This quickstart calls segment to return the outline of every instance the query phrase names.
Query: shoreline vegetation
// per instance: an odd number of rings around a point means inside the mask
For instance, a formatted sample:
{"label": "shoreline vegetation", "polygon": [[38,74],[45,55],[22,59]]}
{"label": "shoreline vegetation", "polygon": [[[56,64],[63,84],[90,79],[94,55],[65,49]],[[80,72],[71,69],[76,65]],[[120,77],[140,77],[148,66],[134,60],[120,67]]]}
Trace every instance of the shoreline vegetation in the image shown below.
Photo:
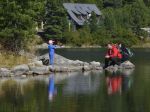
{"label": "shoreline vegetation", "polygon": [[[5,67],[10,68],[16,66],[16,65],[25,64],[29,63],[34,57],[35,59],[35,52],[39,49],[47,49],[47,45],[45,42],[44,44],[38,45],[35,47],[31,46],[33,47],[30,46],[30,48],[31,48],[33,49],[29,49],[31,50],[27,53],[23,50],[18,54],[9,53],[4,51],[1,51],[0,54],[0,67]],[[68,45],[64,46],[58,47],[58,49],[62,49],[63,48],[67,49],[70,48],[68,49],[75,48],[80,48],[78,49],[83,48],[81,49],[88,48],[104,48],[104,47],[96,45],[94,46],[80,46],[82,47],[74,46],[66,46]],[[150,43],[143,43],[145,44],[135,45],[130,48],[150,48]]]}

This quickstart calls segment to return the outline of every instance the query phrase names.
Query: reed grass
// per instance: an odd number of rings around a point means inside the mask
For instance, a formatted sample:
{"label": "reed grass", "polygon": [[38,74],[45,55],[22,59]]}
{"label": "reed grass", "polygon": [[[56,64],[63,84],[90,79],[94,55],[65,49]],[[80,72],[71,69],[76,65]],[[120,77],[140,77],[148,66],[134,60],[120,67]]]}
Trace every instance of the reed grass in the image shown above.
{"label": "reed grass", "polygon": [[22,56],[13,54],[5,53],[0,53],[0,67],[8,67],[8,68],[12,67],[16,65],[23,64],[27,64],[28,62],[28,58],[26,56]]}

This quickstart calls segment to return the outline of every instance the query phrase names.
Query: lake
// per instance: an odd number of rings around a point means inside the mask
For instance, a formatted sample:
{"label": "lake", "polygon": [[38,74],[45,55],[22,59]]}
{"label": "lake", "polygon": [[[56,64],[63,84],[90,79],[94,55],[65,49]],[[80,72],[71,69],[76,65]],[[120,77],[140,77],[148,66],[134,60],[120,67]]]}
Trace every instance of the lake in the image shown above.
{"label": "lake", "polygon": [[[134,55],[131,60],[136,66],[134,70],[124,70],[120,72],[113,72],[111,73],[106,71],[100,72],[96,71],[81,73],[83,72],[75,73],[77,72],[72,73],[50,74],[47,76],[41,76],[22,78],[0,78],[0,112],[150,112],[150,49],[144,49],[136,48],[138,49],[133,49]],[[89,62],[93,60],[103,62],[104,58],[103,60],[105,49],[91,49],[58,49],[56,52],[70,59],[74,59],[74,60],[78,59],[83,61],[87,61]]]}

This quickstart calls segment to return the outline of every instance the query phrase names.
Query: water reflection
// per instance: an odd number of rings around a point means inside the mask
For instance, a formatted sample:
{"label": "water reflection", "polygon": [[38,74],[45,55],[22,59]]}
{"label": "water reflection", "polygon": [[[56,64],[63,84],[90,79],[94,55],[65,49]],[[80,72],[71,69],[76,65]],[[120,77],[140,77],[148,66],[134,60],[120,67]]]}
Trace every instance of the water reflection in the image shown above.
{"label": "water reflection", "polygon": [[133,71],[134,70],[123,70],[121,71],[105,71],[106,80],[107,90],[108,95],[117,94],[117,93],[121,94],[121,93],[129,90],[131,86],[132,80],[131,75]]}
{"label": "water reflection", "polygon": [[106,80],[107,88],[107,92],[110,96],[110,94],[114,94],[118,92],[121,93],[121,88],[122,78],[120,74],[117,73],[119,72],[111,72],[113,73],[109,72],[106,71],[105,74],[106,72]]}
{"label": "water reflection", "polygon": [[57,91],[55,86],[54,75],[55,74],[51,74],[49,77],[49,81],[48,90],[48,98],[51,102],[53,100],[54,96],[55,94],[56,96]]}
{"label": "water reflection", "polygon": [[122,73],[122,91],[126,92],[127,91],[131,88],[131,84],[133,83],[132,76],[131,74],[133,73],[134,69],[129,69],[131,70],[124,70],[120,73]]}
{"label": "water reflection", "polygon": [[93,93],[97,91],[100,85],[100,79],[99,75],[100,75],[99,73],[95,73],[93,74],[95,75],[91,75],[94,73],[91,72],[83,72],[85,73],[78,74],[72,77],[70,77],[68,78],[66,83],[63,89],[63,93],[66,95],[81,94],[89,94]]}

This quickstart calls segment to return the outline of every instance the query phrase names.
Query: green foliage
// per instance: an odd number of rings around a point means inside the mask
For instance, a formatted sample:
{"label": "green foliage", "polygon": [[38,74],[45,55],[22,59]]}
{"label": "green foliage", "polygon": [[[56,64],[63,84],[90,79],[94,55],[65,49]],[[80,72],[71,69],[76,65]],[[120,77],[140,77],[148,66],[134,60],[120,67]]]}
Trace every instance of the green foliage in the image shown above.
{"label": "green foliage", "polygon": [[66,21],[65,23],[66,18],[66,14],[62,5],[61,3],[60,5],[58,1],[47,0],[46,7],[45,23],[45,27],[44,32],[45,30],[45,36],[50,39],[51,38],[55,39],[59,38],[61,39],[63,35],[64,34],[62,34],[65,29],[65,27]]}
{"label": "green foliage", "polygon": [[0,15],[3,15],[0,18],[0,43],[2,47],[3,48],[9,51],[13,51],[17,53],[17,52],[25,46],[25,41],[32,35],[34,30],[33,31],[34,24],[32,20],[31,14],[27,13],[33,10],[28,9],[27,10],[28,4],[27,7],[24,7],[25,4],[23,4],[17,0],[10,1],[8,0],[4,0],[2,1],[1,2]]}
{"label": "green foliage", "polygon": [[[150,20],[149,22],[150,15],[150,0],[1,0],[0,3],[0,48],[4,49],[8,51],[12,51],[19,52],[19,50],[25,48],[29,42],[29,40],[32,40],[35,34],[35,26],[43,21],[45,25],[44,24],[44,29],[46,38],[51,39],[49,38],[56,39],[63,39],[64,44],[70,44],[78,46],[89,45],[104,45],[109,42],[122,42],[130,46],[139,43],[139,37],[145,37],[148,35],[139,28],[146,27],[150,27]],[[63,7],[62,3],[66,2],[79,3],[93,3],[97,5],[102,12],[103,17],[101,17],[99,25],[97,22],[97,17],[93,12],[90,21],[82,27],[78,29],[74,32],[69,32],[69,28],[67,18],[67,13]]]}

